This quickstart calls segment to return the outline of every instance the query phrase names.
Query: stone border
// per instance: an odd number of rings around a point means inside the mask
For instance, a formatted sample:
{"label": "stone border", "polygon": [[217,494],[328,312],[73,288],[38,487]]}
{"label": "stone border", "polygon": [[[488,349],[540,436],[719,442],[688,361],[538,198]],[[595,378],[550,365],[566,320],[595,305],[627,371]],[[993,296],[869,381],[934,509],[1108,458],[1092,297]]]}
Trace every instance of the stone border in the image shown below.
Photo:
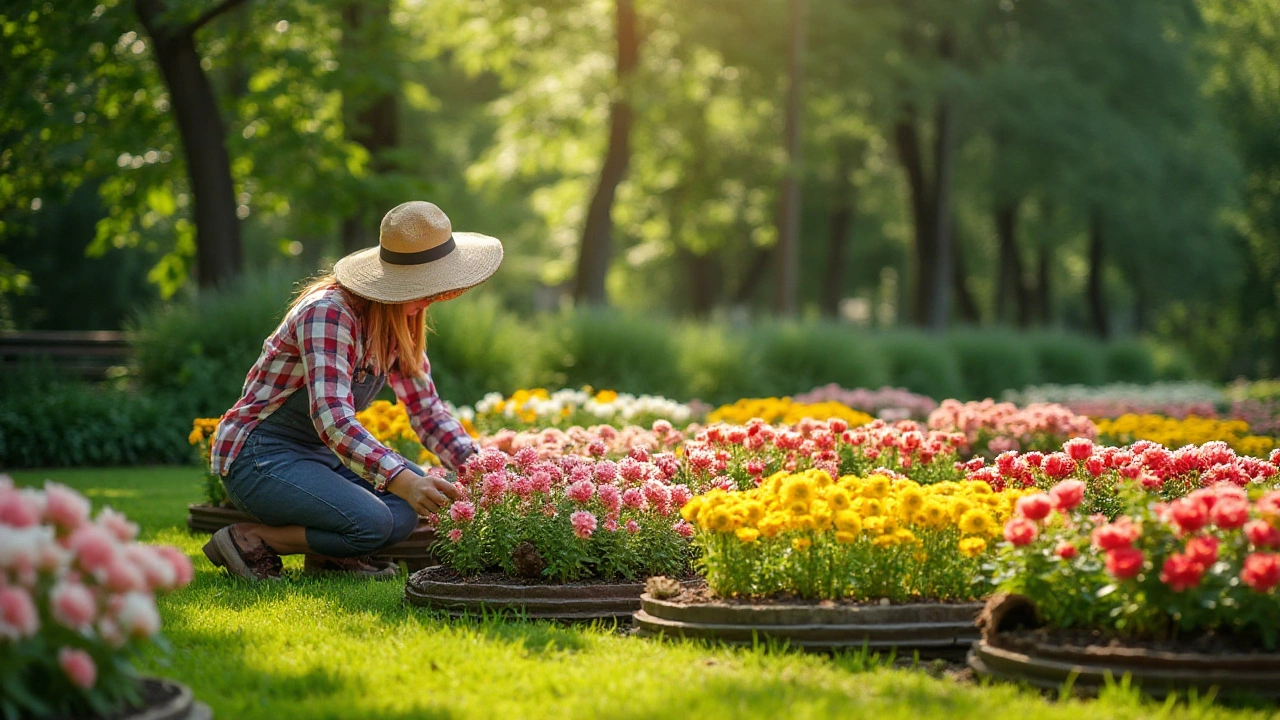
{"label": "stone border", "polygon": [[519,613],[531,619],[546,619],[566,621],[628,620],[640,605],[640,597],[644,590],[644,583],[634,582],[584,584],[549,584],[527,585],[496,583],[464,583],[432,579],[449,571],[443,566],[432,566],[412,574],[406,583],[405,600],[409,604],[446,612],[453,617],[498,612]]}

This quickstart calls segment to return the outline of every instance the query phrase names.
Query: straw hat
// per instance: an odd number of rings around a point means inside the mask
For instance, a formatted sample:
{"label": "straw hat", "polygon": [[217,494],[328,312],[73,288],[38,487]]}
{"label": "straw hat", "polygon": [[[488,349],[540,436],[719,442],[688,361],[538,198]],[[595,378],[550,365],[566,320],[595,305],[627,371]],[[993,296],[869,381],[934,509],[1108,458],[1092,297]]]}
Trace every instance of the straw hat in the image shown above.
{"label": "straw hat", "polygon": [[355,252],[339,260],[334,267],[334,275],[340,285],[362,298],[387,303],[402,303],[468,289],[486,280],[498,269],[503,257],[503,247],[497,238],[469,232],[453,232],[449,218],[433,203],[413,200],[395,207],[384,216],[380,228],[379,246]]}

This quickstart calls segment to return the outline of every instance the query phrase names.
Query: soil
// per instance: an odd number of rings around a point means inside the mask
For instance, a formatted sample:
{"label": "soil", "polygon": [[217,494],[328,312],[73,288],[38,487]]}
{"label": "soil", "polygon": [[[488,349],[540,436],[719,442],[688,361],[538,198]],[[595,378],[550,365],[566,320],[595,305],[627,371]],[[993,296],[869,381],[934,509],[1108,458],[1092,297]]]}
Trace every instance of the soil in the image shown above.
{"label": "soil", "polygon": [[1097,648],[1124,648],[1175,653],[1224,654],[1267,654],[1275,656],[1276,650],[1267,651],[1260,643],[1258,638],[1219,634],[1211,632],[1175,639],[1123,638],[1099,630],[1079,629],[1023,628],[996,633],[994,645],[1021,652],[1034,651],[1037,645],[1042,645],[1074,649]]}
{"label": "soil", "polygon": [[53,716],[44,720],[123,720],[144,710],[155,707],[171,700],[181,694],[178,686],[161,682],[155,679],[145,678],[140,681],[139,694],[141,702],[137,705],[129,705],[108,715],[92,714],[79,714],[72,716]]}
{"label": "soil", "polygon": [[723,597],[716,594],[706,584],[704,580],[699,579],[691,587],[687,587],[679,596],[663,599],[664,601],[687,605],[708,604],[718,604],[732,606],[813,605],[820,607],[866,607],[923,603],[927,604],[950,605],[969,604],[977,601],[940,601],[921,598],[910,600],[905,603],[891,603],[884,599],[872,601],[858,601],[846,599],[832,600],[814,600],[790,594],[773,595],[766,597]]}
{"label": "soil", "polygon": [[[588,578],[568,583],[558,582],[545,578],[513,577],[501,572],[487,572],[469,576],[464,576],[445,566],[439,566],[423,579],[433,582],[453,583],[470,585],[491,584],[514,586],[542,586],[575,587],[627,584],[643,585],[645,578],[630,580],[623,578],[608,579],[596,578]],[[692,580],[695,576],[689,575],[687,579]]]}

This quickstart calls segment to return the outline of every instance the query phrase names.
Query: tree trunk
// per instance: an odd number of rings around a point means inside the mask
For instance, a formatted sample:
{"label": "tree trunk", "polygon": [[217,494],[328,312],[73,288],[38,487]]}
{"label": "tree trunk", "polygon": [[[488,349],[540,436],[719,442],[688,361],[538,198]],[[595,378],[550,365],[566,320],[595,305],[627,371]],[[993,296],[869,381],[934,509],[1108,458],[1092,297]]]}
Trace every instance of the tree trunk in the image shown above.
{"label": "tree trunk", "polygon": [[744,305],[749,303],[755,295],[772,263],[776,249],[776,246],[757,249],[733,297],[734,304]]}
{"label": "tree trunk", "polygon": [[855,208],[852,183],[850,177],[855,160],[855,149],[848,145],[844,145],[838,149],[836,177],[833,189],[834,205],[830,217],[828,242],[821,297],[821,309],[824,315],[832,317],[838,315],[840,301],[843,295],[847,255],[847,245],[852,226]]}
{"label": "tree trunk", "polygon": [[714,255],[711,252],[700,254],[681,246],[679,253],[684,263],[688,275],[690,308],[691,312],[695,317],[704,318],[708,316],[715,305],[720,286],[720,269]]}
{"label": "tree trunk", "polygon": [[801,138],[803,72],[803,61],[805,50],[805,16],[807,0],[789,0],[790,37],[789,60],[789,82],[785,122],[785,141],[788,165],[782,181],[778,260],[779,266],[776,305],[777,314],[784,316],[793,316],[797,313],[800,255],[800,206],[801,202],[800,181],[802,155]]}
{"label": "tree trunk", "polygon": [[229,0],[214,8],[191,24],[179,26],[170,25],[163,16],[167,9],[164,0],[135,0],[135,10],[153,43],[156,60],[166,84],[182,142],[193,199],[196,234],[196,268],[199,287],[208,288],[225,285],[240,274],[242,266],[242,243],[225,131],[211,83],[201,67],[201,58],[195,46],[195,32],[212,18],[238,4],[241,0]]}
{"label": "tree trunk", "polygon": [[911,310],[913,324],[924,325],[927,317],[927,310],[932,304],[936,266],[934,262],[934,246],[936,235],[933,229],[933,198],[924,173],[924,166],[914,108],[908,106],[904,111],[904,115],[894,126],[895,149],[907,177],[914,229],[914,300]]}
{"label": "tree trunk", "polygon": [[[952,279],[956,302],[962,319],[967,324],[976,325],[981,322],[981,316],[975,300],[967,284],[968,278],[961,241],[958,233],[953,232],[953,245],[954,257],[952,265],[953,271]],[[955,225],[954,217],[950,224]]]}
{"label": "tree trunk", "polygon": [[[344,93],[343,100],[344,123],[348,137],[369,151],[371,172],[380,175],[396,169],[385,153],[398,147],[399,132],[396,88],[384,88],[369,98],[360,93]],[[389,45],[391,5],[389,0],[369,0],[349,3],[342,7],[344,26],[341,45],[343,63],[348,69],[378,62],[378,52]],[[378,220],[378,209],[361,206],[342,222],[342,243],[345,254],[376,244],[376,234],[373,230]]]}
{"label": "tree trunk", "polygon": [[1017,223],[1020,201],[1016,200],[997,207],[995,212],[996,228],[999,240],[1000,258],[1000,274],[997,301],[997,318],[1003,322],[1008,314],[1008,305],[1011,300],[1015,307],[1017,327],[1024,328],[1030,325],[1031,307],[1030,292],[1027,286],[1021,254],[1017,242]]}
{"label": "tree trunk", "polygon": [[1042,246],[1039,258],[1036,308],[1038,319],[1041,325],[1046,326],[1051,325],[1053,320],[1052,303],[1051,270],[1053,259],[1053,247],[1047,243]]}
{"label": "tree trunk", "polygon": [[[933,248],[936,266],[933,275],[935,286],[932,292],[927,321],[928,327],[935,331],[945,330],[948,321],[954,254],[952,246],[952,214],[951,201],[955,155],[955,114],[954,101],[949,97],[944,96],[939,98],[935,128],[934,191],[933,205],[935,242]],[[954,35],[949,31],[943,31],[939,43],[940,56],[945,61],[954,57]]]}
{"label": "tree trunk", "polygon": [[1101,338],[1106,339],[1110,337],[1110,328],[1108,311],[1103,284],[1105,267],[1103,239],[1103,220],[1101,212],[1095,209],[1090,218],[1090,227],[1089,266],[1087,287],[1088,303],[1094,332]]}
{"label": "tree trunk", "polygon": [[607,150],[598,185],[589,207],[581,241],[574,292],[575,303],[606,304],[605,283],[611,252],[612,219],[611,215],[616,189],[625,177],[630,157],[630,135],[633,122],[633,111],[627,99],[630,89],[629,80],[638,64],[638,38],[633,0],[615,0],[616,20],[617,65],[616,70],[618,95],[611,105],[610,133]]}

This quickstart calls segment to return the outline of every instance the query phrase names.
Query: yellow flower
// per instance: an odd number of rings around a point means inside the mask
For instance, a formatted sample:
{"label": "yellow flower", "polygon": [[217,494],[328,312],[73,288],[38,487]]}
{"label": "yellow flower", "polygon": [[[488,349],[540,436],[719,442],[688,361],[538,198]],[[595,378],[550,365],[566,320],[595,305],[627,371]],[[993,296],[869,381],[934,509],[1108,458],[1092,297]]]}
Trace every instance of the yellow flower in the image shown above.
{"label": "yellow flower", "polygon": [[847,490],[837,485],[833,485],[825,490],[824,497],[833,509],[838,510],[844,510],[850,507],[852,502],[852,498]]}
{"label": "yellow flower", "polygon": [[816,497],[816,488],[814,482],[810,477],[803,476],[793,476],[782,484],[781,493],[781,500],[783,504],[789,506],[799,504],[809,505]]}
{"label": "yellow flower", "polygon": [[866,497],[871,498],[884,498],[889,492],[891,485],[891,479],[883,475],[876,474],[868,477],[863,486],[862,494]]}
{"label": "yellow flower", "polygon": [[970,509],[959,518],[958,526],[961,532],[967,535],[992,535],[996,526],[994,519],[984,511],[979,509]]}
{"label": "yellow flower", "polygon": [[841,544],[851,544],[857,541],[858,535],[857,533],[848,531],[838,530],[835,534],[836,541]]}
{"label": "yellow flower", "polygon": [[856,534],[861,532],[863,525],[861,517],[857,513],[850,511],[843,511],[836,514],[834,521],[838,531]]}
{"label": "yellow flower", "polygon": [[699,511],[705,502],[704,497],[699,495],[691,498],[680,510],[680,514],[683,519],[688,522],[694,522],[698,515]]}
{"label": "yellow flower", "polygon": [[860,498],[854,505],[857,510],[865,517],[879,516],[884,514],[884,505],[880,500],[873,498]]}
{"label": "yellow flower", "polygon": [[925,524],[931,527],[937,528],[942,526],[948,518],[947,509],[940,503],[933,500],[927,501],[921,511]]}
{"label": "yellow flower", "polygon": [[760,537],[760,531],[754,528],[744,527],[735,531],[736,537],[745,544],[749,544],[754,542]]}
{"label": "yellow flower", "polygon": [[802,552],[807,551],[813,542],[807,537],[797,537],[792,540],[792,546],[794,550]]}
{"label": "yellow flower", "polygon": [[922,509],[925,501],[925,495],[920,489],[916,488],[905,490],[898,498],[899,505],[902,511],[914,515]]}
{"label": "yellow flower", "polygon": [[961,553],[967,557],[972,558],[981,554],[987,549],[987,540],[977,537],[966,537],[959,541],[959,549]]}
{"label": "yellow flower", "polygon": [[749,500],[741,504],[745,514],[745,522],[755,526],[764,516],[766,512],[765,506],[758,501],[753,500]]}
{"label": "yellow flower", "polygon": [[722,507],[717,507],[711,510],[706,525],[709,529],[718,532],[727,532],[731,530],[733,525],[733,518],[730,512],[726,509]]}

